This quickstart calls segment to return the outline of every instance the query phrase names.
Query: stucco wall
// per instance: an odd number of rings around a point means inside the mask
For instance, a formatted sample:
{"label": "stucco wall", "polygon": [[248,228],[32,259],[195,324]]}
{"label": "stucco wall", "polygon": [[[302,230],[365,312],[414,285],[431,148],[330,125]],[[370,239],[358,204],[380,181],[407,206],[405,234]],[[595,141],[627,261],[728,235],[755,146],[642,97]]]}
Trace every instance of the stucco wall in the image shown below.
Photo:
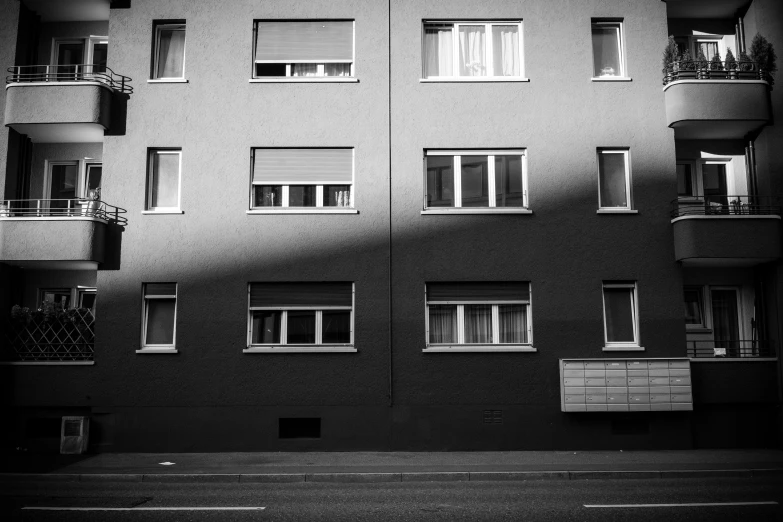
{"label": "stucco wall", "polygon": [[[14,65],[18,31],[20,3],[16,0],[0,0],[0,11],[3,15],[0,19],[0,64],[3,69]],[[7,159],[10,152],[8,145],[8,128],[3,125],[0,128],[0,187],[5,191]],[[0,91],[0,106],[5,107],[6,99],[6,88]]]}

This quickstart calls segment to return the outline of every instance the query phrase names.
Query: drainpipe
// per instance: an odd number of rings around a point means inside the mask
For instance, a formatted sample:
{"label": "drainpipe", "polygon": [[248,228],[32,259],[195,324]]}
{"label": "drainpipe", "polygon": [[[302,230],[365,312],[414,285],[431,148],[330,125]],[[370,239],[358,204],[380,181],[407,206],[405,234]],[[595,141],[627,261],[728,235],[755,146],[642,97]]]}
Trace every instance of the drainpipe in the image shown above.
{"label": "drainpipe", "polygon": [[391,67],[391,33],[392,35],[391,19],[392,13],[391,8],[392,0],[388,1],[388,61],[388,73],[389,77],[388,82],[388,119],[389,145],[388,149],[389,157],[389,183],[388,187],[389,191],[389,237],[388,254],[389,258],[388,273],[388,305],[389,309],[388,336],[388,405],[391,409],[394,403],[393,392],[393,304],[392,296],[393,286],[392,270],[393,268],[392,257],[392,225],[393,221],[392,192],[392,118],[391,107],[392,97],[391,90],[392,86]]}
{"label": "drainpipe", "polygon": [[741,50],[740,48],[739,41],[739,23],[735,23],[735,49],[738,57]]}
{"label": "drainpipe", "polygon": [[749,192],[753,197],[758,196],[758,185],[756,165],[755,148],[753,141],[749,141],[747,149],[748,153],[749,179]]}

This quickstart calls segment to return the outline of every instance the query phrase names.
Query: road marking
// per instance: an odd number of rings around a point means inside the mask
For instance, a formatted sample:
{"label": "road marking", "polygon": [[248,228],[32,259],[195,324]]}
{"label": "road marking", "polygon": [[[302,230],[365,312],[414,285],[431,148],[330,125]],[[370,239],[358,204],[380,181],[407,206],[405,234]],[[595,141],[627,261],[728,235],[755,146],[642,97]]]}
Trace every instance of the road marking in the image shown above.
{"label": "road marking", "polygon": [[760,502],[736,502],[714,503],[683,503],[661,504],[628,504],[606,505],[584,505],[585,508],[639,508],[662,507],[700,507],[715,506],[719,507],[728,506],[742,506],[765,505],[777,505],[779,502],[771,501],[764,501]]}
{"label": "road marking", "polygon": [[245,511],[264,510],[266,507],[141,507],[121,508],[99,507],[47,507],[25,506],[20,509],[27,510],[58,511]]}

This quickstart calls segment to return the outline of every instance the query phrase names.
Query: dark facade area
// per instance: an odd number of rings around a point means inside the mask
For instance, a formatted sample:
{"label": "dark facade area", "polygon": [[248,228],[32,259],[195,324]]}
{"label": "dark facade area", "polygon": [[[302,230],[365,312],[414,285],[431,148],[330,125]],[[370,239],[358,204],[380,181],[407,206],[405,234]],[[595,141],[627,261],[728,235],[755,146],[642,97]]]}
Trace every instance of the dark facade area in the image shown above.
{"label": "dark facade area", "polygon": [[316,0],[310,2],[178,0],[77,1],[0,0],[0,61],[7,70],[0,135],[0,376],[5,447],[58,452],[62,416],[89,417],[89,451],[536,450],[780,447],[783,440],[780,349],[783,336],[782,195],[783,95],[757,61],[747,77],[691,71],[680,56],[662,72],[661,55],[670,34],[682,52],[740,56],[758,32],[783,54],[783,5],[777,1],[618,0],[614,1]]}

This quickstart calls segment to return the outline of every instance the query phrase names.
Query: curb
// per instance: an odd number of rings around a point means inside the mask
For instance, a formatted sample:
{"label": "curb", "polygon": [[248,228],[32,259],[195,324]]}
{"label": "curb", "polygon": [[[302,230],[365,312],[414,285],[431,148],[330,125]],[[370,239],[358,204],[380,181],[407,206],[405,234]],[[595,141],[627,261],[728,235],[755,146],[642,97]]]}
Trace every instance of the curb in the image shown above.
{"label": "curb", "polygon": [[492,481],[560,480],[651,479],[694,478],[742,478],[783,476],[783,468],[767,469],[664,470],[656,471],[557,471],[463,472],[406,472],[398,473],[368,472],[354,473],[348,472],[334,473],[218,474],[72,474],[0,473],[0,483],[68,482],[103,483],[123,482],[168,483],[299,483],[307,482],[320,483],[355,483]]}

